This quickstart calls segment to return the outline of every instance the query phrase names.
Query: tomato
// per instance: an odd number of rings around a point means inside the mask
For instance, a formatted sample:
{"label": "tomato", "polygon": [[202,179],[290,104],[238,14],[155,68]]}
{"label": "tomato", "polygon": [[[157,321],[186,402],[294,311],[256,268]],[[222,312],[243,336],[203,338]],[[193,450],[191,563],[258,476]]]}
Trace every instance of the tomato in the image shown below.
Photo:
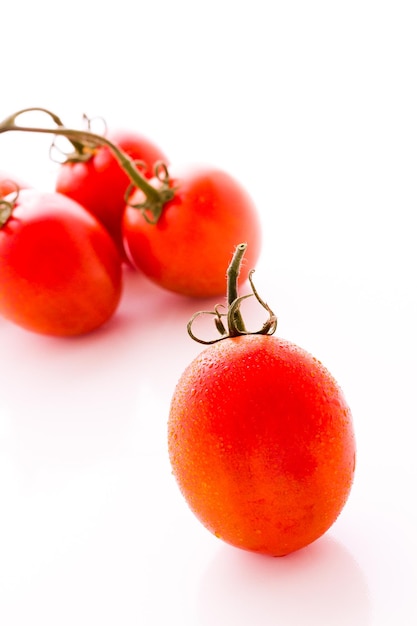
{"label": "tomato", "polygon": [[[78,202],[97,217],[109,231],[116,243],[123,259],[125,258],[121,232],[121,224],[122,216],[125,206],[125,196],[131,180],[116,159],[113,152],[107,146],[103,145],[94,149],[93,155],[89,160],[81,162],[71,161],[62,164],[58,173],[55,188],[57,192],[64,194]],[[133,159],[142,162],[140,169],[145,178],[151,178],[153,174],[153,167],[156,161],[168,161],[161,149],[144,136],[130,131],[120,130],[114,130],[105,137]]]}
{"label": "tomato", "polygon": [[4,170],[0,170],[0,198],[4,197],[10,193],[14,192],[18,189],[29,188],[30,186],[27,182],[23,180]]}
{"label": "tomato", "polygon": [[339,387],[322,364],[299,347],[279,338],[259,335],[250,335],[226,339],[208,348],[188,367],[178,383],[172,402],[169,421],[169,452],[174,474],[191,509],[206,527],[219,538],[239,548],[276,556],[281,556],[306,546],[322,535],[336,520],[347,499],[352,484],[355,462],[355,445],[350,411]]}
{"label": "tomato", "polygon": [[0,314],[28,330],[48,335],[67,336],[86,333],[104,324],[115,312],[121,295],[122,281],[121,261],[116,246],[105,228],[88,212],[76,202],[58,193],[42,193],[35,190],[20,190],[11,214],[0,229]]}
{"label": "tomato", "polygon": [[[235,547],[272,556],[282,556],[307,546],[325,533],[337,518],[346,502],[353,483],[356,449],[351,412],[340,387],[327,369],[313,356],[295,344],[272,335],[276,328],[276,317],[267,304],[260,299],[249,276],[254,296],[269,313],[269,319],[257,333],[248,334],[239,307],[245,297],[237,297],[235,263],[244,249],[242,243],[236,251],[228,271],[228,312],[220,313],[217,307],[212,312],[202,311],[189,320],[188,330],[192,338],[191,323],[200,314],[213,314],[221,338],[211,342],[196,340],[211,344],[188,366],[178,381],[171,403],[168,424],[168,450],[174,476],[192,511],[213,534]],[[227,319],[228,334],[222,319]]]}
{"label": "tomato", "polygon": [[[248,241],[248,264],[255,263],[260,253],[261,237],[260,221],[254,202],[242,185],[226,172],[211,167],[196,167],[175,172],[170,169],[171,185],[176,194],[163,206],[161,215],[156,223],[151,223],[144,212],[131,206],[126,207],[122,225],[125,247],[132,264],[161,287],[186,296],[207,297],[224,293],[226,281],[225,268],[238,241]],[[144,202],[144,193],[136,189],[129,201],[129,206]],[[241,272],[241,283],[247,279],[247,268]],[[157,188],[160,181],[154,179],[149,182]]]}

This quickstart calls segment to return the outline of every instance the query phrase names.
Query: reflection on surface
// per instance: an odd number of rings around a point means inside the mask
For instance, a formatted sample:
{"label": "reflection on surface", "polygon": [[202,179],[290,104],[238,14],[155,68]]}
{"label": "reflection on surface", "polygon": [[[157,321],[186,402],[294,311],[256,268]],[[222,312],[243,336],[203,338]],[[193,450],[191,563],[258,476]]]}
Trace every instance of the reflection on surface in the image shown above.
{"label": "reflection on surface", "polygon": [[197,608],[199,622],[205,626],[269,626],[281,624],[285,626],[369,626],[371,622],[371,606],[366,580],[359,566],[350,554],[339,542],[327,536],[305,549],[282,558],[272,558],[244,552],[223,545],[203,577]]}

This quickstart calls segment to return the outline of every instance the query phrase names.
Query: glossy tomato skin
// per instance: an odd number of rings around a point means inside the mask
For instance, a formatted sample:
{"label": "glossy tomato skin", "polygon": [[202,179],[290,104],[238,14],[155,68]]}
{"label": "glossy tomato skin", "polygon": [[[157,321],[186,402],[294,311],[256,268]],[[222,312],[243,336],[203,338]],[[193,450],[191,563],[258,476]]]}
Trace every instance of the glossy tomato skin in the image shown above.
{"label": "glossy tomato skin", "polygon": [[172,400],[168,431],[169,453],[174,475],[184,496],[193,512],[208,529],[218,537],[239,548],[275,556],[282,556],[306,546],[321,536],[335,521],[347,500],[353,480],[355,463],[355,441],[350,410],[338,385],[322,364],[302,349],[282,339],[269,336],[254,335],[222,340],[202,352],[186,370],[179,381]]}
{"label": "glossy tomato skin", "polygon": [[[143,272],[153,281],[165,289],[188,296],[197,297],[208,297],[222,295],[226,290],[226,268],[237,244],[243,241],[248,243],[246,259],[240,275],[240,284],[246,280],[249,270],[253,268],[260,254],[261,238],[261,225],[254,202],[240,183],[227,173],[220,170],[202,166],[175,171],[170,169],[175,196],[165,204],[161,216],[156,224],[149,224],[139,210],[127,206],[123,220],[123,231],[125,246],[132,264]],[[136,191],[129,202],[134,204],[143,200],[142,192]],[[152,184],[157,185],[155,179]]]}
{"label": "glossy tomato skin", "polygon": [[[68,162],[62,165],[58,173],[55,188],[57,192],[64,194],[78,202],[99,219],[111,234],[117,245],[123,259],[126,258],[123,246],[121,230],[122,217],[125,206],[125,194],[130,184],[130,180],[108,147],[104,146],[96,149],[91,159],[85,162]],[[143,162],[144,168],[140,168],[142,174],[147,178],[151,178],[153,174],[153,166],[158,160],[167,163],[167,158],[160,148],[147,138],[137,133],[124,130],[115,130],[106,136],[110,141],[121,149],[133,159]]]}
{"label": "glossy tomato skin", "polygon": [[54,193],[41,193],[35,190],[21,190],[11,216],[0,230],[0,314],[23,328],[37,333],[59,336],[79,335],[92,331],[106,322],[114,313],[120,300],[122,284],[121,260],[114,242],[104,227],[79,204],[60,194]]}

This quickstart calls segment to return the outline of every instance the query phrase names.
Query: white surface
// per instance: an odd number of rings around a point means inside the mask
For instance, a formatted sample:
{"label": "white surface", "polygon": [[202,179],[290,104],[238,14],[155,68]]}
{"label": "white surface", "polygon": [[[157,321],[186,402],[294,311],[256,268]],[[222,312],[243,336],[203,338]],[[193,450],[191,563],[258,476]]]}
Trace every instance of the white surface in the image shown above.
{"label": "white surface", "polygon": [[[75,1],[57,15],[56,2],[14,3],[2,8],[1,118],[27,106],[46,106],[75,126],[83,113],[105,116],[109,125],[127,125],[151,136],[175,162],[211,161],[237,176],[257,200],[265,231],[263,253],[256,272],[257,287],[280,317],[278,333],[312,351],[340,381],[353,411],[358,445],[358,467],[354,489],[342,515],[326,536],[308,548],[283,559],[270,559],[235,550],[210,535],[189,512],[170,474],[166,448],[166,425],[170,399],[178,376],[200,348],[185,336],[186,321],[202,305],[161,291],[129,271],[120,310],[110,324],[90,336],[71,341],[38,337],[0,320],[0,623],[5,626],[122,626],[171,624],[187,626],[411,625],[417,622],[416,456],[415,452],[417,313],[415,229],[417,152],[416,21],[413,2],[231,2],[215,0],[205,6],[187,1],[144,3],[122,1],[98,7]],[[48,161],[48,138],[10,134],[0,136],[0,165],[43,187],[52,186],[56,166]]]}

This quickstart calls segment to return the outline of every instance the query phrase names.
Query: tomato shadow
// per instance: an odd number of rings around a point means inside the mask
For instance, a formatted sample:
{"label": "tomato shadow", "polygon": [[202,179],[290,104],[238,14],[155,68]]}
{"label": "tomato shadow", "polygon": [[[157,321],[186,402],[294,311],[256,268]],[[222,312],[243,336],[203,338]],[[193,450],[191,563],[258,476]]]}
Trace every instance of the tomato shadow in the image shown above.
{"label": "tomato shadow", "polygon": [[154,285],[138,272],[127,270],[125,274],[125,287],[119,309],[109,322],[96,330],[83,336],[66,338],[44,336],[26,331],[4,320],[4,328],[0,327],[7,359],[2,381],[2,400],[10,413],[14,439],[19,450],[19,462],[27,476],[33,476],[37,470],[82,467],[119,455],[129,439],[140,430],[145,441],[155,440],[154,447],[165,449],[165,429],[161,439],[156,439],[165,427],[170,398],[180,373],[202,347],[188,337],[186,327],[188,319],[197,308],[206,304],[173,294]]}
{"label": "tomato shadow", "polygon": [[371,604],[366,579],[358,564],[346,548],[333,538],[325,536],[307,548],[282,558],[272,558],[244,552],[227,546],[222,547],[207,569],[201,583],[197,607],[199,622],[203,626],[275,626],[279,624],[290,626],[365,626],[371,625]]}
{"label": "tomato shadow", "polygon": [[166,290],[151,281],[140,272],[128,267],[124,267],[124,280],[122,297],[117,310],[111,319],[100,328],[89,335],[92,340],[106,336],[118,336],[144,333],[147,337],[151,333],[155,336],[170,329],[165,338],[169,340],[169,335],[187,337],[186,326],[191,316],[198,310],[211,308],[224,298],[192,298]]}

